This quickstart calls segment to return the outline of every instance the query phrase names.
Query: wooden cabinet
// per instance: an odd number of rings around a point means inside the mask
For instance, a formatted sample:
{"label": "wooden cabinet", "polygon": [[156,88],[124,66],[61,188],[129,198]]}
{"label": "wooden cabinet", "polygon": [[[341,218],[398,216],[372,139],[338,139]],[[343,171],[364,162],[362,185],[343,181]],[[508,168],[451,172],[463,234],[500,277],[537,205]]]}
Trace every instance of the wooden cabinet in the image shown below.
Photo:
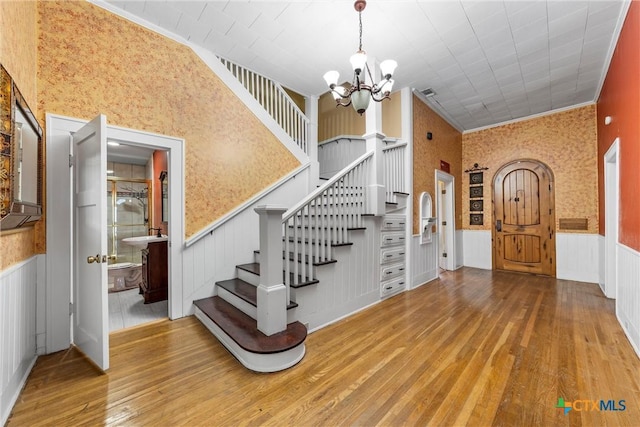
{"label": "wooden cabinet", "polygon": [[381,230],[380,268],[381,296],[384,297],[394,294],[398,292],[406,287],[406,264],[405,260],[406,248],[405,236],[406,222],[406,217],[403,215],[386,215],[383,219]]}
{"label": "wooden cabinet", "polygon": [[153,242],[148,244],[147,248],[142,249],[142,278],[140,286],[140,292],[144,297],[144,304],[167,300],[168,296],[168,267],[167,263],[168,253],[168,248],[167,241]]}

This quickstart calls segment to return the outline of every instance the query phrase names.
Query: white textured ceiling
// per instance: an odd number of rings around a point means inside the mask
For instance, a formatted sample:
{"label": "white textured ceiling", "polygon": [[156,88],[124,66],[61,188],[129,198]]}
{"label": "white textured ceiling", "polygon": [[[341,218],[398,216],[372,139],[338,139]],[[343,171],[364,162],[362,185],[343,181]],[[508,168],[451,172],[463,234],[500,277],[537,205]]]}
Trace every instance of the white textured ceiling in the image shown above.
{"label": "white textured ceiling", "polygon": [[[556,1],[471,1],[369,0],[363,14],[363,49],[378,61],[389,58],[395,59],[399,64],[395,75],[396,89],[407,86],[419,90],[431,88],[437,93],[428,102],[458,130],[473,129],[552,110],[595,101],[629,3],[622,0]],[[319,95],[327,91],[322,75],[330,69],[339,70],[342,81],[351,81],[349,58],[358,48],[358,16],[352,0],[244,1],[108,1],[108,7],[123,10],[222,56],[269,77],[304,95]]]}

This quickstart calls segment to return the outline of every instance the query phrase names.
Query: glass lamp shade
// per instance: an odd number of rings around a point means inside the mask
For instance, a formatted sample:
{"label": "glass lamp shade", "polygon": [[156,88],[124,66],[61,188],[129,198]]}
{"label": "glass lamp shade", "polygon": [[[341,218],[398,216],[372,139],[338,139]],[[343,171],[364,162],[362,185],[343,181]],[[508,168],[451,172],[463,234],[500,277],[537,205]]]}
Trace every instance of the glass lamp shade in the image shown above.
{"label": "glass lamp shade", "polygon": [[366,53],[363,51],[358,51],[358,52],[351,56],[350,58],[350,62],[354,71],[358,74],[363,70],[367,60]]}
{"label": "glass lamp shade", "polygon": [[391,60],[387,59],[380,63],[380,70],[383,77],[387,79],[390,79],[394,72],[397,66],[397,62],[395,60]]}
{"label": "glass lamp shade", "polygon": [[339,72],[333,70],[325,73],[323,77],[325,80],[328,86],[331,88],[337,84],[339,77]]}
{"label": "glass lamp shade", "polygon": [[354,91],[351,95],[351,101],[354,109],[358,114],[362,115],[366,110],[369,104],[371,96],[370,90],[362,88],[362,89]]}

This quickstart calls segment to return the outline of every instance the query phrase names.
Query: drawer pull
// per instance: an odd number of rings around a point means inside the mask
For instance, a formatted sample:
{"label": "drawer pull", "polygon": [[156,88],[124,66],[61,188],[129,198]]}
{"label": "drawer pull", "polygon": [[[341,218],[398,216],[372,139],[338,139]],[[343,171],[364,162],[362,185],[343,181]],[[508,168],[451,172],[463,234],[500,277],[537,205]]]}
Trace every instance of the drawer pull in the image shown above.
{"label": "drawer pull", "polygon": [[385,273],[386,275],[393,274],[391,273],[393,272],[389,271]]}
{"label": "drawer pull", "polygon": [[404,282],[399,282],[399,285],[404,285],[405,282],[403,281]]}
{"label": "drawer pull", "polygon": [[386,258],[392,257],[394,255],[390,254],[385,255]]}
{"label": "drawer pull", "polygon": [[391,222],[386,222],[387,227],[388,226],[394,224]]}
{"label": "drawer pull", "polygon": [[399,240],[405,240],[405,237],[399,237]]}
{"label": "drawer pull", "polygon": [[399,271],[404,271],[405,269],[404,268],[400,268]]}
{"label": "drawer pull", "polygon": [[384,289],[389,290],[393,289],[393,287],[391,286],[389,286]]}
{"label": "drawer pull", "polygon": [[404,252],[400,252],[399,255],[405,255],[405,253]]}
{"label": "drawer pull", "polygon": [[394,239],[392,238],[387,238],[384,240],[388,241],[392,241]]}
{"label": "drawer pull", "polygon": [[402,226],[406,224],[404,222],[400,222],[399,225],[403,225]]}

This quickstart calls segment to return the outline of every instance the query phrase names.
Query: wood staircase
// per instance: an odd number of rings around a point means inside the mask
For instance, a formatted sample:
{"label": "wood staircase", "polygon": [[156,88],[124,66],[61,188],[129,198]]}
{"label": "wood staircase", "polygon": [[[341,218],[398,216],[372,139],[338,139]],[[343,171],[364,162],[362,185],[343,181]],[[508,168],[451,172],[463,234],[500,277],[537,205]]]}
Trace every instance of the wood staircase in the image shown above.
{"label": "wood staircase", "polygon": [[[273,372],[289,368],[301,360],[305,353],[304,343],[307,333],[307,327],[295,319],[294,310],[298,305],[294,300],[287,303],[288,321],[287,330],[268,337],[257,329],[257,287],[260,282],[260,250],[254,250],[254,262],[236,265],[236,277],[216,282],[217,295],[194,301],[196,316],[245,367],[258,372]],[[311,254],[315,243],[314,239],[304,239],[304,244],[309,248],[303,262],[299,253],[297,257],[293,252],[283,253],[283,260],[288,259],[290,264],[308,265],[310,261],[314,270],[338,262],[333,256],[332,248],[353,246],[353,242],[330,243],[331,259],[319,261]],[[316,278],[292,280],[290,281],[294,299],[296,290],[319,284]],[[364,231],[367,227],[353,227],[348,231]],[[315,229],[315,226],[306,226],[307,229]],[[329,231],[333,226],[325,226]]]}
{"label": "wood staircase", "polygon": [[[352,249],[351,232],[367,232],[362,222],[370,203],[373,207],[368,211],[380,216],[386,211],[401,209],[406,203],[406,194],[397,191],[404,189],[404,156],[406,143],[383,147],[381,135],[375,134],[377,149],[363,154],[326,181],[326,183],[289,209],[283,208],[277,219],[271,206],[261,205],[260,220],[260,244],[266,255],[260,263],[261,251],[253,251],[254,262],[236,265],[234,278],[215,282],[214,296],[194,301],[196,316],[245,367],[258,372],[274,372],[294,366],[304,357],[308,324],[301,323],[296,311],[313,308],[315,293],[322,284],[319,279],[319,270],[339,262],[336,251],[349,259],[355,258],[347,253],[365,248]],[[277,84],[272,84],[243,67],[221,58],[226,68],[269,113],[295,143],[313,160],[318,160],[317,143],[308,143],[308,120]],[[379,255],[366,257],[366,270],[372,272],[369,264],[376,264]],[[271,111],[272,99],[279,105],[291,105],[291,111],[279,108]],[[386,207],[380,206],[385,197],[379,190],[386,190]],[[367,296],[377,293],[374,281],[368,280],[374,286]],[[368,247],[377,239],[374,233],[370,235]],[[297,296],[306,303],[298,309]],[[282,260],[277,256],[282,250]],[[327,284],[334,286],[335,280]]]}

